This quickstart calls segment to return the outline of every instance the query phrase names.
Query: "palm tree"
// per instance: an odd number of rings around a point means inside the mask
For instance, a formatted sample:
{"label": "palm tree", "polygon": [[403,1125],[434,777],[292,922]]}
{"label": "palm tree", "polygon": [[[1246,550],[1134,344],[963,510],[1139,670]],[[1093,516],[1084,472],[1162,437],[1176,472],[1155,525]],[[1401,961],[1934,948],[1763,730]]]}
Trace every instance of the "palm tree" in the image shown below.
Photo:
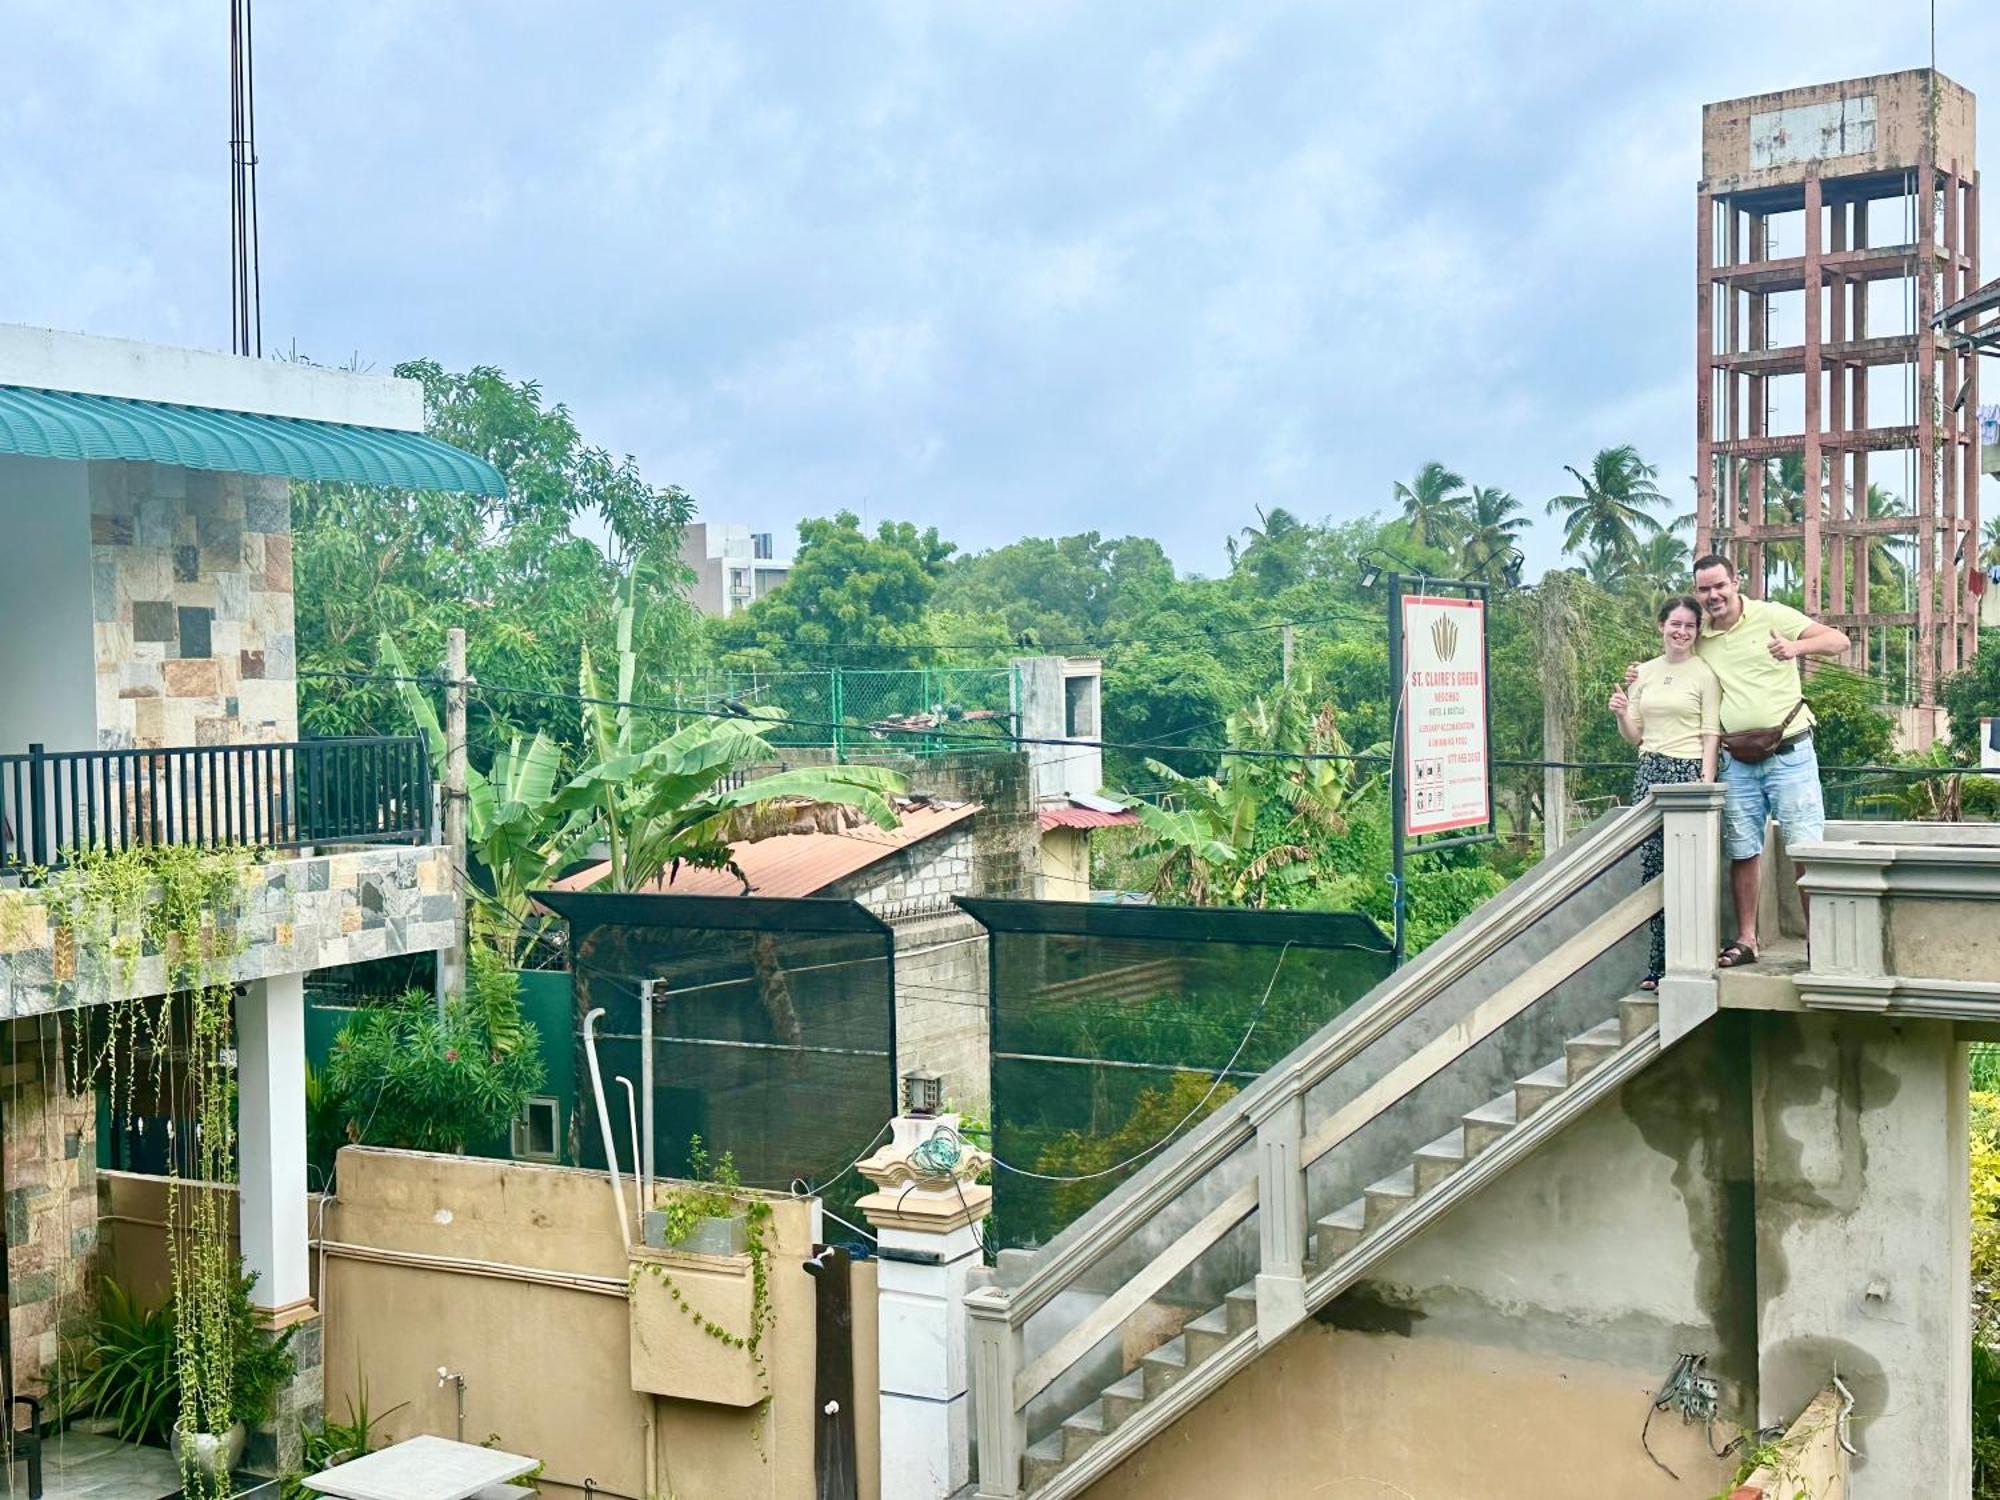
{"label": "palm tree", "polygon": [[1301,560],[1301,548],[1308,526],[1282,507],[1273,507],[1267,514],[1261,506],[1255,508],[1260,526],[1241,528],[1241,548],[1234,537],[1227,540],[1226,547],[1231,566],[1248,572],[1264,592],[1275,592],[1295,582]]}
{"label": "palm tree", "polygon": [[1522,509],[1521,502],[1503,489],[1481,486],[1472,488],[1469,496],[1468,531],[1460,549],[1460,568],[1467,577],[1501,581],[1519,549],[1521,534],[1529,524],[1527,517],[1515,514]]}
{"label": "palm tree", "polygon": [[1651,511],[1667,503],[1656,483],[1658,468],[1645,462],[1631,444],[1600,450],[1594,457],[1589,475],[1565,465],[1579,483],[1580,493],[1552,498],[1547,505],[1548,514],[1563,514],[1565,530],[1564,554],[1576,554],[1591,546],[1607,557],[1627,558],[1638,549],[1641,536],[1650,536],[1661,528]]}
{"label": "palm tree", "polygon": [[1581,556],[1583,576],[1592,584],[1607,593],[1621,593],[1635,574],[1638,557],[1637,553],[1622,553],[1593,543],[1586,547]]}
{"label": "palm tree", "polygon": [[1467,502],[1465,478],[1434,459],[1424,464],[1410,484],[1396,482],[1392,496],[1401,506],[1413,544],[1434,546],[1449,544],[1462,526]]}
{"label": "palm tree", "polygon": [[1989,567],[2000,567],[2000,516],[1987,519],[1983,533],[1984,551],[1982,555],[1982,565]]}
{"label": "palm tree", "polygon": [[1678,534],[1692,527],[1692,516],[1685,516],[1648,537],[1631,558],[1628,577],[1652,595],[1662,595],[1683,591],[1687,583],[1691,557],[1689,544]]}

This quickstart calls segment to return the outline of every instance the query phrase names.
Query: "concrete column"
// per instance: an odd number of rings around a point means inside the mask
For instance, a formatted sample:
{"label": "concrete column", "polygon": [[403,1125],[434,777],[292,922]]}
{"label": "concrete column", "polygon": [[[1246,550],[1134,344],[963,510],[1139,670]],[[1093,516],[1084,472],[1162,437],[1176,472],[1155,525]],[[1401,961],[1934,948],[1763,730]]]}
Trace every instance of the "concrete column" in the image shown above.
{"label": "concrete column", "polygon": [[1259,1343],[1268,1347],[1305,1319],[1304,1265],[1309,1231],[1302,1152],[1304,1117],[1303,1089],[1294,1089],[1275,1099],[1270,1113],[1256,1118],[1259,1203],[1260,1268],[1255,1281]]}
{"label": "concrete column", "polygon": [[1854,1394],[1852,1500],[1929,1500],[1970,1494],[1970,1331],[1968,1138],[1966,1052],[1947,1021],[1887,1022],[1872,1016],[1770,1015],[1761,1018],[1753,1060],[1759,1423],[1788,1425],[1836,1373]]}
{"label": "concrete column", "polygon": [[237,1007],[241,1247],[246,1269],[258,1274],[251,1300],[278,1325],[311,1313],[307,1207],[307,1168],[303,975],[295,973],[252,982]]}
{"label": "concrete column", "polygon": [[857,1168],[876,1188],[857,1205],[878,1233],[878,1280],[881,1500],[942,1500],[964,1488],[970,1476],[968,1345],[965,1300],[969,1274],[982,1263],[978,1226],[991,1205],[991,1188],[972,1181],[988,1163],[983,1153],[962,1146],[952,1162],[949,1147],[933,1161],[917,1156],[918,1148],[941,1132],[956,1146],[956,1117],[902,1117],[893,1120],[891,1141]]}
{"label": "concrete column", "polygon": [[1662,905],[1666,934],[1666,970],[1659,986],[1661,1044],[1666,1046],[1715,1015],[1719,1001],[1714,965],[1720,942],[1722,871],[1720,817],[1724,794],[1718,782],[1653,787],[1652,798],[1661,809],[1664,849]]}

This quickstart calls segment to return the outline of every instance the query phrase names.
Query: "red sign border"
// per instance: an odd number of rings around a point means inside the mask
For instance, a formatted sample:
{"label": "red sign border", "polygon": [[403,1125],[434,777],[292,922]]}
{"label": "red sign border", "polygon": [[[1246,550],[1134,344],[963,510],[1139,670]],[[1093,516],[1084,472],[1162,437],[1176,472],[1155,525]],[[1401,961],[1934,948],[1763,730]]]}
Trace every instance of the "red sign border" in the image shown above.
{"label": "red sign border", "polygon": [[1481,690],[1485,703],[1481,724],[1486,736],[1480,747],[1483,763],[1481,783],[1485,806],[1483,816],[1417,826],[1410,800],[1414,784],[1414,736],[1406,720],[1403,741],[1404,831],[1412,838],[1492,825],[1493,821],[1490,746],[1491,724],[1490,657],[1487,627],[1489,617],[1486,600],[1404,593],[1399,601],[1404,613],[1398,627],[1402,632],[1403,681],[1397,685],[1402,713],[1407,714],[1410,684],[1408,607],[1412,604],[1474,610],[1481,614]]}

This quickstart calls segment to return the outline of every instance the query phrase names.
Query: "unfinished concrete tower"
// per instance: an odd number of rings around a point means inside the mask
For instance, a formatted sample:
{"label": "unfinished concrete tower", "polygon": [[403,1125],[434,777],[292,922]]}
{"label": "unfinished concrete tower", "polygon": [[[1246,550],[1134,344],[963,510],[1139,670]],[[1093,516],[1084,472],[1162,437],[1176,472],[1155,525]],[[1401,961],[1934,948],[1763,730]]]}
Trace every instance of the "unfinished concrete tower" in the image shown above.
{"label": "unfinished concrete tower", "polygon": [[1931,327],[1934,314],[1978,286],[1974,96],[1942,75],[1919,69],[1706,105],[1697,235],[1697,549],[1735,556],[1752,595],[1799,594],[1805,609],[1849,631],[1855,642],[1849,665],[1872,674],[1888,699],[1917,705],[1909,738],[1926,745],[1940,726],[1936,682],[1976,650],[1978,599],[1968,584],[1976,571],[1979,473],[1977,363]]}

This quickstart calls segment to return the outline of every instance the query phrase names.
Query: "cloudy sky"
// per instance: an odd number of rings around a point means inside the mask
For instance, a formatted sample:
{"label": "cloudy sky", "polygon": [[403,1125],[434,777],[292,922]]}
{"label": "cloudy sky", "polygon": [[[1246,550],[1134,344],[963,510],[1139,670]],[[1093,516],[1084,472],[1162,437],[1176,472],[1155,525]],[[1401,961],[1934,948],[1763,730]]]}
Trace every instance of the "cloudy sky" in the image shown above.
{"label": "cloudy sky", "polygon": [[[1682,499],[1692,465],[1692,207],[1701,102],[1925,62],[1927,0],[1408,0],[1386,6],[1272,0],[658,5],[268,0],[256,10],[265,344],[323,361],[494,363],[571,405],[590,439],[693,491],[706,515],[778,531],[841,507],[936,525],[968,547],[1091,528],[1158,535],[1185,569],[1219,568],[1224,537],[1263,504],[1336,519],[1386,506],[1391,484],[1433,456],[1540,505],[1600,445],[1634,441]],[[226,9],[210,0],[0,0],[0,319],[211,347],[228,344]],[[2000,4],[1937,0],[1939,67],[1990,101],[2000,100]],[[2000,246],[1999,192],[1987,200],[1985,243]]]}

